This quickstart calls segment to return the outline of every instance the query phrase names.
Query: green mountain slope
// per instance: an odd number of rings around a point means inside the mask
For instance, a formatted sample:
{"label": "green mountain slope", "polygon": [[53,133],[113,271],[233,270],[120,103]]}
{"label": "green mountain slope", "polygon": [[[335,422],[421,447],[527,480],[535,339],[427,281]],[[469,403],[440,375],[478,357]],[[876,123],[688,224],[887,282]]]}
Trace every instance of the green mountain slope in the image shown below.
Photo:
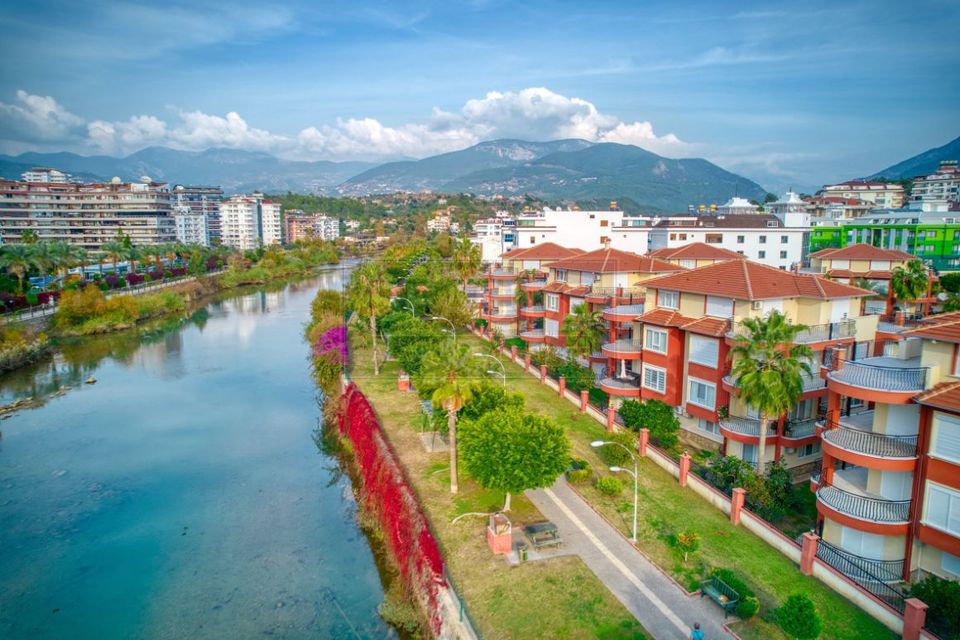
{"label": "green mountain slope", "polygon": [[935,172],[939,165],[941,160],[960,160],[960,136],[941,147],[930,149],[885,169],[868,177],[867,179],[884,178],[894,180],[906,178],[911,178],[921,175],[928,175]]}

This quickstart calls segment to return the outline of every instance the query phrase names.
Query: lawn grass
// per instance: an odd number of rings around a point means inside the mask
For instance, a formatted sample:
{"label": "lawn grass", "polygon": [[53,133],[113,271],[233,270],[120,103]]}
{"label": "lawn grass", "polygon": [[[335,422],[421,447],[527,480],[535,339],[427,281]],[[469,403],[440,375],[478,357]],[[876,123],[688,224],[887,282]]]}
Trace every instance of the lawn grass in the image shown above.
{"label": "lawn grass", "polygon": [[[567,557],[509,566],[503,558],[492,556],[486,542],[486,517],[468,515],[452,525],[453,518],[466,513],[497,511],[503,504],[504,493],[482,489],[461,472],[458,495],[450,495],[448,453],[426,453],[420,441],[420,405],[415,393],[399,393],[396,388],[398,369],[397,362],[385,362],[379,376],[373,376],[368,349],[354,352],[351,377],[373,405],[392,444],[404,465],[429,517],[459,595],[464,598],[470,616],[480,634],[486,639],[513,638],[601,638],[609,640],[640,640],[648,637],[641,626],[578,557]],[[544,518],[524,496],[513,496],[510,518],[515,526]]]}
{"label": "lawn grass", "polygon": [[[737,624],[737,632],[745,638],[784,638],[772,621],[772,611],[794,592],[806,592],[814,602],[823,621],[822,639],[896,638],[894,634],[865,612],[812,577],[804,576],[791,561],[744,528],[731,525],[727,516],[691,491],[680,487],[675,478],[647,459],[641,459],[639,469],[638,547],[654,562],[689,590],[696,590],[702,575],[715,567],[729,568],[737,572],[755,591],[762,604],[760,617]],[[553,419],[565,428],[572,442],[574,454],[589,461],[596,473],[606,475],[605,466],[589,443],[605,436],[604,425],[581,413],[575,404],[558,398],[557,391],[544,385],[505,358],[508,388],[525,396],[527,409]],[[624,533],[629,535],[632,523],[631,477],[618,474],[625,483],[624,494],[610,498],[601,494],[588,483],[575,488]],[[672,536],[682,531],[693,531],[700,535],[701,547],[686,563],[672,545]],[[471,334],[460,338],[481,345],[481,340]]]}

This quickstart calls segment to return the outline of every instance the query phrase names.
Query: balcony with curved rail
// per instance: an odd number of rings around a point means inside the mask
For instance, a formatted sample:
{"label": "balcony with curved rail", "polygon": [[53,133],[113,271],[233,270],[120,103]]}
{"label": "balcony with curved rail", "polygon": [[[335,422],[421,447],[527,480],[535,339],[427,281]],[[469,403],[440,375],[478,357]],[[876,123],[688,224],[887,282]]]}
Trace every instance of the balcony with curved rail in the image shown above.
{"label": "balcony with curved rail", "polygon": [[895,500],[876,495],[867,490],[867,468],[849,468],[844,470],[834,470],[832,481],[828,484],[825,480],[825,476],[821,473],[816,491],[817,505],[818,512],[823,516],[847,526],[860,530],[883,535],[903,535],[908,531],[911,503],[909,499]]}
{"label": "balcony with curved rail", "polygon": [[783,435],[780,438],[782,445],[788,447],[796,447],[815,442],[818,438],[816,429],[818,423],[816,419],[809,419],[811,420],[789,421],[785,426]]}
{"label": "balcony with curved rail", "polygon": [[[856,323],[853,319],[844,321],[812,325],[808,325],[807,329],[798,333],[794,340],[795,344],[804,344],[808,345],[820,343],[824,343],[856,339]],[[749,331],[741,324],[736,324],[726,335],[728,339],[733,340]]]}
{"label": "balcony with curved rail", "polygon": [[625,359],[630,360],[639,359],[642,355],[642,345],[631,340],[627,339],[621,339],[613,342],[605,343],[600,347],[603,354],[609,357],[623,360]]}
{"label": "balcony with curved rail", "polygon": [[545,314],[545,309],[543,305],[534,305],[532,306],[525,306],[520,308],[520,316],[527,318],[543,318]]}
{"label": "balcony with curved rail", "polygon": [[605,308],[603,311],[603,317],[605,320],[618,322],[633,322],[636,318],[644,313],[644,304],[631,304],[629,305],[621,305]]}
{"label": "balcony with curved rail", "polygon": [[[803,398],[807,397],[826,390],[826,381],[815,374],[815,367],[810,367],[814,373],[802,376]],[[739,386],[738,381],[731,373],[722,378],[721,385],[727,391],[735,395],[739,395]]]}
{"label": "balcony with curved rail", "polygon": [[513,269],[501,267],[496,267],[487,271],[485,275],[489,278],[497,280],[515,280],[519,272]]}
{"label": "balcony with curved rail", "polygon": [[637,377],[631,377],[603,377],[600,381],[600,388],[605,392],[612,396],[627,397],[640,397],[640,379]]}
{"label": "balcony with curved rail", "polygon": [[520,287],[522,291],[528,292],[532,292],[541,291],[546,286],[547,282],[546,280],[533,280],[531,281],[525,281],[520,283]]}
{"label": "balcony with curved rail", "polygon": [[517,313],[515,309],[511,308],[493,308],[482,313],[481,317],[489,322],[501,323],[517,321]]}
{"label": "balcony with curved rail", "polygon": [[821,423],[823,427],[822,440],[824,452],[837,459],[864,467],[893,471],[912,471],[918,458],[917,448],[918,434],[895,435],[876,432],[872,430],[872,411],[857,416],[841,417],[838,421],[826,420]]}
{"label": "balcony with curved rail", "polygon": [[485,297],[492,300],[505,301],[513,301],[516,296],[516,290],[515,286],[509,286],[507,287],[495,287],[489,290],[485,293]]}
{"label": "balcony with curved rail", "polygon": [[[729,416],[719,420],[718,424],[721,435],[735,441],[747,444],[758,444],[760,435],[760,420],[755,418]],[[776,427],[776,422],[769,422],[767,431],[766,442],[772,445],[776,440],[777,436]]]}
{"label": "balcony with curved rail", "polygon": [[519,337],[526,342],[537,343],[541,343],[546,341],[546,336],[543,329],[531,329],[531,330],[520,331]]}
{"label": "balcony with curved rail", "polygon": [[884,356],[844,362],[839,370],[830,370],[827,375],[827,385],[829,389],[846,396],[864,400],[903,404],[910,402],[913,396],[925,389],[926,385],[928,368],[919,366],[921,358],[902,359]]}

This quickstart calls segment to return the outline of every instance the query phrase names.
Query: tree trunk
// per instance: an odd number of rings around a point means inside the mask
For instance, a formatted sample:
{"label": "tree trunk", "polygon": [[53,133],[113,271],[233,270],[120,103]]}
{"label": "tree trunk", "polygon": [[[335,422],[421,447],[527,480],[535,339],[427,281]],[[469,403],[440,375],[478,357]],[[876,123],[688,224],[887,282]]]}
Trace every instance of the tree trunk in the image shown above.
{"label": "tree trunk", "polygon": [[504,505],[502,511],[506,512],[510,511],[511,507],[511,493],[506,491]]}
{"label": "tree trunk", "polygon": [[759,441],[757,459],[757,467],[759,475],[765,475],[765,469],[764,465],[765,461],[765,453],[767,429],[769,420],[765,413],[762,413],[760,417],[760,422]]}
{"label": "tree trunk", "polygon": [[371,346],[373,358],[374,375],[379,376],[379,367],[376,342],[376,316],[371,312],[370,318]]}
{"label": "tree trunk", "polygon": [[450,493],[458,493],[457,447],[456,432],[457,413],[453,408],[453,402],[449,402],[447,411],[448,415],[448,436],[450,452]]}

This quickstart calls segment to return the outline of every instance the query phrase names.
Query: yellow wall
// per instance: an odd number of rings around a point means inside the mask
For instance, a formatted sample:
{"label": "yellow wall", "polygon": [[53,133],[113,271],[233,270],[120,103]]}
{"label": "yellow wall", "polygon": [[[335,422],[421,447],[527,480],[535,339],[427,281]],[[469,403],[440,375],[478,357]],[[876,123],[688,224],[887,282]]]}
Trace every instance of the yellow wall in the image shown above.
{"label": "yellow wall", "polygon": [[951,367],[953,363],[954,344],[940,341],[924,340],[921,355],[921,366],[931,367],[928,373],[927,387],[929,388],[939,383],[946,377],[953,379]]}
{"label": "yellow wall", "polygon": [[680,308],[679,310],[682,315],[694,318],[699,318],[704,316],[705,306],[705,296],[697,294],[682,292],[680,298]]}
{"label": "yellow wall", "polygon": [[[896,560],[903,559],[905,554],[906,536],[885,536],[882,560]],[[822,538],[827,542],[837,547],[841,547],[842,529],[842,525],[828,518],[824,520],[823,534]]]}

